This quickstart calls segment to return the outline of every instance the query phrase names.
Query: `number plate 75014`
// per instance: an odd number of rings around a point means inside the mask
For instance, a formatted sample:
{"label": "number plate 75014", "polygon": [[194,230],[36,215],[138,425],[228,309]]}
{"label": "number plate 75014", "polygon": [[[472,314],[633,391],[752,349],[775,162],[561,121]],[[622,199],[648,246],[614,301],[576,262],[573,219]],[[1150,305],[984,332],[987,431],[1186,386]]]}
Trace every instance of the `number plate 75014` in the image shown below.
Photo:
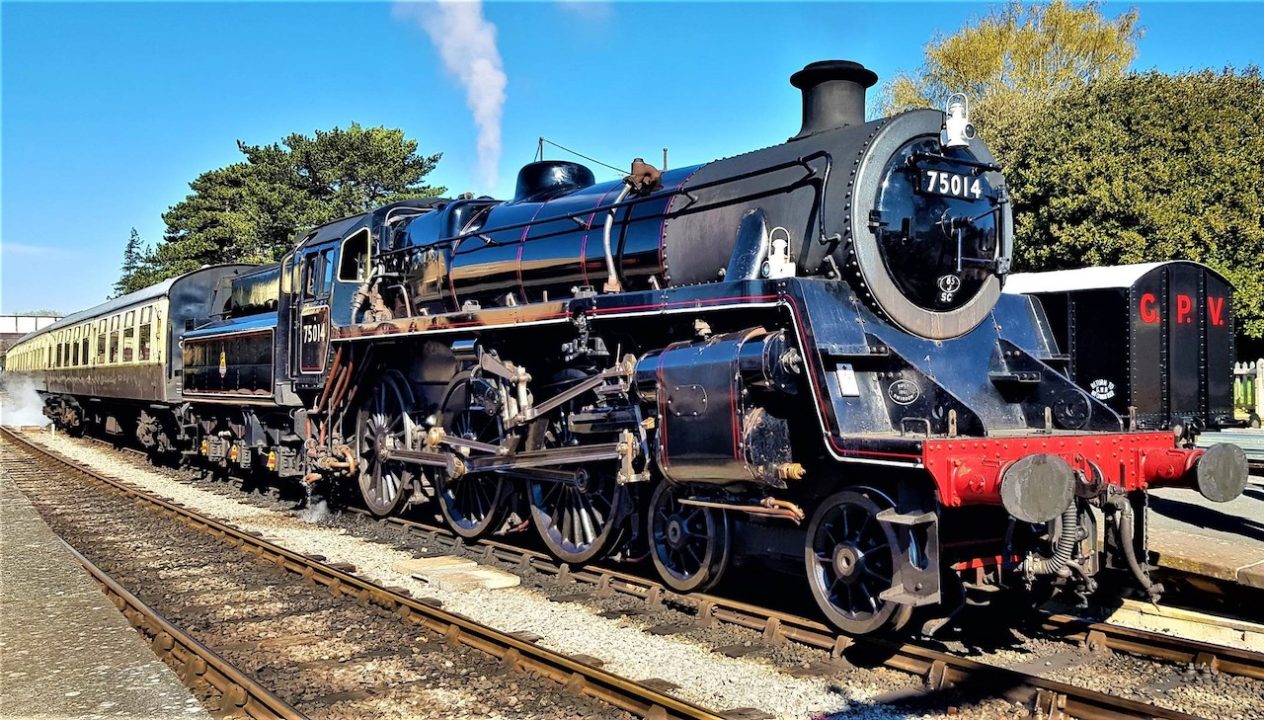
{"label": "number plate 75014", "polygon": [[983,189],[980,178],[946,171],[921,169],[918,188],[922,193],[971,200],[981,199],[983,195]]}

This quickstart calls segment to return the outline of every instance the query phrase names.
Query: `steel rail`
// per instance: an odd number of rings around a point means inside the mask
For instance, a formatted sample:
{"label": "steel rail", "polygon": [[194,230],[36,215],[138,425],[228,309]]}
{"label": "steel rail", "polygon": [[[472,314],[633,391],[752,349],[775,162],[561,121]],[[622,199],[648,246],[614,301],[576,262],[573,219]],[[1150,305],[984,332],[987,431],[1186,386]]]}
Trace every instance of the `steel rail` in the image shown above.
{"label": "steel rail", "polygon": [[1077,641],[1093,649],[1105,649],[1178,663],[1189,663],[1228,675],[1264,680],[1264,653],[1228,647],[1109,623],[1091,621],[1068,614],[1050,614],[1041,619],[1040,629],[1068,640]]}
{"label": "steel rail", "polygon": [[[1188,718],[1187,714],[960,657],[913,642],[901,643],[882,638],[850,637],[812,619],[704,593],[679,594],[651,579],[591,564],[574,569],[544,553],[486,538],[475,541],[486,559],[505,562],[593,586],[600,593],[633,595],[654,605],[669,604],[694,610],[700,624],[725,623],[761,632],[766,642],[790,641],[827,651],[836,661],[854,646],[882,659],[884,666],[923,677],[930,691],[955,685],[1006,688],[997,693],[1016,701],[1032,704],[1044,713],[1055,711],[1084,719],[1133,717]],[[1054,613],[1041,618],[1041,629],[1068,641],[1160,660],[1201,665],[1226,674],[1264,679],[1264,654],[1221,646]],[[445,528],[398,517],[378,519],[426,537],[429,542],[456,547],[464,542]]]}
{"label": "steel rail", "polygon": [[723,720],[723,715],[576,659],[411,597],[406,590],[387,588],[355,575],[353,571],[288,549],[118,479],[109,477],[35,444],[6,428],[1,428],[3,436],[31,452],[103,484],[125,496],[137,500],[258,557],[325,587],[332,595],[352,597],[363,606],[374,605],[443,636],[447,642],[463,644],[497,658],[507,670],[532,672],[563,685],[567,691],[594,699],[651,720],[682,718],[701,720]]}
{"label": "steel rail", "polygon": [[152,650],[177,672],[182,681],[192,689],[203,680],[216,689],[230,707],[221,706],[221,710],[235,709],[248,717],[263,720],[300,720],[307,717],[261,684],[154,610],[63,540],[63,544],[76,561],[100,584],[105,595],[136,630],[149,638]]}
{"label": "steel rail", "polygon": [[[654,606],[667,604],[692,610],[702,626],[719,622],[759,631],[767,643],[794,642],[829,652],[831,660],[840,660],[853,647],[881,660],[884,666],[924,678],[928,692],[955,686],[989,688],[988,694],[1023,702],[1051,718],[1061,714],[1086,720],[1126,718],[1191,718],[1196,716],[953,655],[915,642],[902,643],[883,638],[848,636],[810,618],[705,593],[679,594],[652,579],[596,565],[570,566],[547,554],[489,538],[466,542],[444,527],[395,516],[375,519],[424,537],[428,542],[453,548],[477,546],[486,560],[495,560],[590,585],[600,594],[622,594],[639,598]],[[1264,654],[1230,648],[1061,614],[1043,616],[1040,629],[1065,640],[1164,661],[1197,664],[1228,674],[1264,679]],[[347,508],[351,512],[373,518],[366,510]]]}
{"label": "steel rail", "polygon": [[[845,635],[813,619],[705,593],[678,594],[649,578],[591,564],[577,569],[557,561],[548,554],[485,538],[475,542],[484,549],[485,557],[515,564],[592,585],[604,592],[617,592],[642,598],[654,604],[665,602],[693,609],[702,624],[717,620],[759,631],[769,640],[785,639],[829,651],[835,659],[860,638]],[[1193,663],[1225,674],[1264,680],[1264,653],[1228,647],[1105,622],[1087,620],[1073,615],[1054,613],[1041,616],[1038,627],[1048,634],[1095,649],[1106,649],[1176,663]],[[462,541],[445,528],[392,516],[381,521],[399,525],[434,542],[457,547]],[[355,513],[369,514],[359,509],[350,509]],[[864,637],[866,643],[875,641]]]}

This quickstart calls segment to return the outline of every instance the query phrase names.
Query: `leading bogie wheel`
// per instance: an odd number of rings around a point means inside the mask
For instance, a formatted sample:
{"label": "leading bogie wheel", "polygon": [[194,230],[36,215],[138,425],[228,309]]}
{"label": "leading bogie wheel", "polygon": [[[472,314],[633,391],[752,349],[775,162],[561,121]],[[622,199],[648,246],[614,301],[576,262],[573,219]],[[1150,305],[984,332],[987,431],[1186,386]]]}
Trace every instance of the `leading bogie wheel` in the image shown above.
{"label": "leading bogie wheel", "polygon": [[377,517],[387,516],[396,511],[406,498],[413,481],[412,471],[407,464],[388,458],[392,450],[405,448],[412,423],[407,411],[412,407],[412,394],[403,378],[396,373],[388,373],[381,376],[357,412],[356,429],[357,454],[359,461],[359,485],[366,507]]}
{"label": "leading bogie wheel", "polygon": [[682,592],[703,591],[715,586],[721,579],[728,564],[730,553],[727,516],[724,510],[681,503],[684,488],[662,481],[651,496],[648,529],[651,558],[663,582],[675,591]]}
{"label": "leading bogie wheel", "polygon": [[[502,475],[494,473],[467,472],[455,478],[441,471],[435,473],[434,484],[440,511],[447,525],[460,537],[474,539],[499,529],[505,516],[508,484]],[[503,424],[497,409],[484,404],[492,389],[488,380],[476,377],[467,371],[457,375],[450,384],[441,407],[442,424],[446,433],[452,436],[489,443],[499,443],[503,434]]]}
{"label": "leading bogie wheel", "polygon": [[913,607],[881,599],[881,593],[892,587],[899,556],[897,539],[889,526],[877,519],[878,512],[893,506],[892,501],[879,491],[868,488],[858,488],[837,493],[822,501],[813,514],[805,535],[806,572],[813,597],[830,623],[847,633],[857,635],[902,627],[911,617]]}

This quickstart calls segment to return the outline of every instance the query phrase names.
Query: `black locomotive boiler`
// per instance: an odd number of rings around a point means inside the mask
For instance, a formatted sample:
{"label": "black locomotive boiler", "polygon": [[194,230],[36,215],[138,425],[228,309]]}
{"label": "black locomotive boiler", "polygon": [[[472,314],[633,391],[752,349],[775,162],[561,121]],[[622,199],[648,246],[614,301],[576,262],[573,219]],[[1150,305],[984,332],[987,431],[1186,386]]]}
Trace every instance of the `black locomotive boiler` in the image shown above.
{"label": "black locomotive boiler", "polygon": [[[248,465],[306,481],[350,479],[375,514],[431,502],[451,529],[469,539],[529,520],[550,552],[570,563],[615,555],[632,542],[646,548],[664,582],[680,592],[711,587],[735,563],[755,560],[801,572],[828,621],[854,634],[902,626],[916,608],[949,610],[1007,585],[1056,585],[1087,594],[1102,568],[1121,568],[1154,593],[1144,562],[1145,489],[1159,483],[1188,484],[1221,501],[1242,492],[1246,463],[1239,448],[1179,449],[1171,432],[1140,431],[1072,381],[1040,304],[1029,296],[1001,293],[1011,258],[1012,224],[1004,174],[969,124],[964,101],[865,122],[865,93],[877,76],[854,62],[813,62],[790,79],[803,93],[803,127],[786,142],[711,163],[662,172],[638,160],[620,182],[597,183],[587,167],[547,160],[522,168],[514,197],[398,202],[306,233],[280,266],[228,281],[217,296],[221,318],[182,337],[187,390],[175,424],[179,440],[214,463]],[[1097,521],[1108,521],[1105,547],[1098,547]]]}

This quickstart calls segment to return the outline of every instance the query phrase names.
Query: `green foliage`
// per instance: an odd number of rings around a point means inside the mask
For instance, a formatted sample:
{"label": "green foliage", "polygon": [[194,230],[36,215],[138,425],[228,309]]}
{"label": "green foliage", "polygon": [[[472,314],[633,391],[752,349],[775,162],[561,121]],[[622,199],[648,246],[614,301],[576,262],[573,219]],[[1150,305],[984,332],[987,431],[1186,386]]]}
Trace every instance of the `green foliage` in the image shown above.
{"label": "green foliage", "polygon": [[275,261],[293,246],[296,234],[327,222],[396,200],[441,195],[446,189],[425,184],[424,177],[432,171],[442,154],[419,155],[417,141],[406,138],[402,130],[353,124],[349,128],[315,132],[314,136],[293,133],[277,143],[256,146],[237,142],[246,160],[203,173],[190,184],[191,194],[165,212],[166,235],[149,262],[153,281],[191,271],[205,264]]}
{"label": "green foliage", "polygon": [[1107,20],[1096,1],[1074,7],[1064,0],[1044,4],[1010,4],[971,23],[953,35],[937,37],[926,46],[923,65],[917,72],[898,76],[883,89],[883,111],[889,113],[913,107],[943,107],[949,94],[965,91],[971,102],[971,118],[1005,170],[1012,196],[1016,227],[1015,256],[1018,269],[1039,270],[1177,259],[1201,261],[1224,273],[1237,286],[1236,311],[1241,331],[1250,338],[1264,338],[1264,89],[1258,69],[1195,72],[1171,76],[1158,73],[1126,75],[1140,32],[1136,10]]}
{"label": "green foliage", "polygon": [[882,88],[882,114],[923,107],[943,108],[950,94],[964,92],[970,101],[972,121],[1003,164],[1012,141],[1024,133],[1023,123],[1040,113],[1045,104],[1061,94],[1098,80],[1122,76],[1136,53],[1135,43],[1141,34],[1135,9],[1110,20],[1103,17],[1096,0],[1075,7],[1063,0],[1029,6],[1015,1],[992,11],[949,36],[938,36],[925,46],[923,66],[916,72],[900,74]]}
{"label": "green foliage", "polygon": [[155,282],[152,252],[143,246],[138,231],[133,227],[125,247],[119,280],[114,283],[112,297],[117,297],[143,288]]}
{"label": "green foliage", "polygon": [[900,74],[887,86],[885,100],[887,112],[916,107],[942,107],[950,93],[965,92],[973,101],[984,104],[1012,97],[1047,99],[1087,82],[1122,75],[1135,55],[1135,42],[1140,35],[1135,9],[1110,21],[1101,16],[1099,2],[1089,2],[1076,7],[1062,0],[1028,6],[1016,1],[994,10],[951,36],[938,36],[924,48],[924,66],[915,74]]}
{"label": "green foliage", "polygon": [[1019,268],[1044,270],[1060,268],[1179,259],[1203,262],[1223,273],[1236,285],[1236,308],[1241,330],[1249,337],[1264,337],[1264,82],[1257,67],[1240,72],[1231,69],[1170,75],[1153,72],[1101,81],[1059,97],[1026,124],[1026,131],[1011,143],[1004,162],[1013,193],[1016,222],[1016,257]]}

